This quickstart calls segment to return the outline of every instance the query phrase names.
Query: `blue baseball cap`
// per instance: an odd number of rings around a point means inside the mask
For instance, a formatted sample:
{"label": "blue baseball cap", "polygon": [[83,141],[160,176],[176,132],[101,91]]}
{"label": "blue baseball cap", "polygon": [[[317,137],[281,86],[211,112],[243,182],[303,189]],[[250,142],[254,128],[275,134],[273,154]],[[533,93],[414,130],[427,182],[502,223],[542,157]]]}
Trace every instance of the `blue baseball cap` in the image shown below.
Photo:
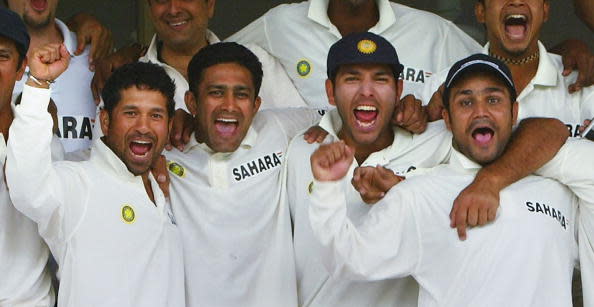
{"label": "blue baseball cap", "polygon": [[30,41],[30,37],[28,33],[25,25],[20,16],[14,12],[6,8],[0,6],[0,36],[6,37],[14,42],[20,55],[24,57],[27,53],[29,46]]}
{"label": "blue baseball cap", "polygon": [[403,70],[403,66],[399,61],[397,53],[393,45],[384,38],[376,34],[369,32],[361,32],[359,33],[353,33],[345,36],[331,46],[327,59],[327,75],[329,79],[333,78],[338,70],[339,66],[346,64],[386,64],[391,66],[396,79]]}

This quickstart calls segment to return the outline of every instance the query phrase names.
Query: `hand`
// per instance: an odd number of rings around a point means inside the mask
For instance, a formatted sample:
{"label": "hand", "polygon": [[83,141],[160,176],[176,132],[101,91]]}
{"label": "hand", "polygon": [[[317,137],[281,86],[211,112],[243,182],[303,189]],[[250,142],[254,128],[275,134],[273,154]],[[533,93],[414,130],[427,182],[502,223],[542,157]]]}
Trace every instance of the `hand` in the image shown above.
{"label": "hand", "polygon": [[69,64],[70,56],[66,48],[63,44],[49,44],[35,49],[31,55],[27,57],[31,75],[40,80],[55,80],[66,70]]}
{"label": "hand", "polygon": [[311,144],[316,143],[322,143],[328,134],[329,133],[319,126],[316,125],[311,127],[306,131],[304,135],[304,139],[307,143]]}
{"label": "hand", "polygon": [[181,151],[183,151],[186,145],[190,140],[191,135],[195,129],[195,121],[193,116],[186,112],[182,109],[176,109],[173,121],[172,129],[170,133],[170,138],[169,143],[166,147],[167,150],[171,150],[174,146]]}
{"label": "hand", "polygon": [[499,207],[499,192],[501,191],[488,182],[475,180],[461,192],[455,200],[450,215],[451,222],[450,227],[457,228],[458,235],[461,241],[466,240],[467,236],[466,230],[467,226],[471,227],[484,225],[495,220],[498,207]]}
{"label": "hand", "polygon": [[106,57],[96,61],[95,72],[91,83],[91,87],[94,99],[97,105],[100,102],[101,92],[107,80],[115,70],[126,64],[136,62],[141,55],[143,48],[138,45],[132,45],[121,49],[114,53]]}
{"label": "hand", "polygon": [[408,95],[401,99],[394,113],[395,118],[393,120],[394,124],[403,128],[411,132],[412,133],[419,134],[425,131],[427,124],[427,114],[420,100],[416,99],[413,95]]}
{"label": "hand", "polygon": [[158,159],[153,163],[151,167],[151,171],[154,177],[158,183],[165,197],[169,197],[169,187],[170,179],[167,167],[167,162],[164,156],[160,155]]}
{"label": "hand", "polygon": [[310,159],[312,171],[314,178],[319,181],[335,181],[344,177],[348,171],[354,159],[354,150],[349,147],[342,141],[330,144],[322,145],[311,155]]}
{"label": "hand", "polygon": [[426,111],[428,115],[428,121],[431,122],[436,121],[442,119],[442,113],[444,109],[443,99],[443,95],[445,87],[443,83],[438,89],[432,96],[427,106],[426,107]]}
{"label": "hand", "polygon": [[582,134],[589,125],[590,125],[591,121],[592,120],[585,120],[582,125],[578,128],[578,132],[579,132],[581,136]]}
{"label": "hand", "polygon": [[111,52],[113,45],[112,33],[108,28],[101,24],[97,18],[89,14],[83,13],[79,13],[72,18],[69,22],[69,26],[77,34],[77,48],[74,55],[79,55],[83,53],[87,44],[90,44],[89,65],[90,63],[91,70],[95,70],[94,64],[101,58],[105,57]]}
{"label": "hand", "polygon": [[567,76],[574,70],[578,69],[578,76],[576,82],[570,85],[568,89],[570,93],[572,93],[580,90],[584,87],[587,87],[594,84],[594,56],[585,43],[577,40],[566,40],[563,44],[563,49],[561,53],[563,65],[564,65],[563,76]]}
{"label": "hand", "polygon": [[360,167],[356,168],[351,182],[354,187],[361,195],[364,202],[368,204],[374,204],[383,198],[390,189],[405,178],[398,176],[388,169],[382,166],[377,166],[375,167]]}

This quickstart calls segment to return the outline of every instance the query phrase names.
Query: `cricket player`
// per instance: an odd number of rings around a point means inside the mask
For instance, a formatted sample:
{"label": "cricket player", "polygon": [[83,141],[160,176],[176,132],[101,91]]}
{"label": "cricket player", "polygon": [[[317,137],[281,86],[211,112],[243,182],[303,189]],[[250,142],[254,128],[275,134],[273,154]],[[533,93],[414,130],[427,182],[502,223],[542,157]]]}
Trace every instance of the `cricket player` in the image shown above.
{"label": "cricket player", "polygon": [[149,170],[150,165],[158,158],[167,140],[173,112],[175,86],[163,69],[153,64],[137,63],[125,66],[115,72],[104,88],[103,95],[105,106],[100,115],[102,129],[105,136],[93,144],[90,161],[52,163],[49,158],[52,120],[45,110],[51,94],[49,86],[68,66],[69,54],[64,45],[48,45],[34,51],[29,58],[30,75],[24,88],[22,102],[16,108],[8,146],[6,176],[11,197],[16,208],[37,223],[40,233],[50,248],[59,265],[60,287],[58,295],[58,306],[184,306],[184,276],[180,236],[168,203]]}
{"label": "cricket player", "polygon": [[[390,120],[397,106],[395,102],[402,91],[402,82],[397,79],[402,68],[394,47],[383,37],[368,32],[346,35],[331,47],[328,56],[326,89],[329,102],[336,106],[336,110],[329,111],[322,119],[319,126],[330,132],[325,143],[343,141],[355,150],[355,160],[346,177],[355,184],[346,188],[343,195],[347,200],[348,215],[356,223],[365,217],[370,208],[365,202],[371,199],[375,201],[382,197],[357,192],[369,186],[359,184],[368,174],[364,170],[378,166],[380,186],[391,186],[401,180],[395,175],[404,176],[413,169],[432,167],[448,160],[451,150],[451,135],[442,121],[430,123],[424,133],[417,135],[392,126]],[[355,282],[332,276],[325,268],[318,254],[322,248],[315,238],[309,224],[308,211],[313,178],[306,159],[319,147],[304,141],[302,136],[297,136],[291,143],[287,156],[287,196],[293,221],[299,303],[302,306],[359,306],[363,305],[382,306],[416,306],[417,293],[415,284],[411,278],[386,280],[371,282]],[[536,169],[554,154],[567,137],[563,126],[558,120],[551,133],[542,134],[543,129],[549,131],[545,119],[542,126],[522,123],[522,127],[533,133],[517,136],[519,141],[514,148],[518,150],[506,159],[493,164],[495,175],[514,181]],[[536,150],[530,139],[536,138],[560,145],[545,146],[541,151],[547,152],[548,158],[530,157],[531,161],[525,161],[517,154]],[[531,171],[523,170],[521,175],[505,173],[498,169],[503,165],[505,169],[519,170],[528,166]]]}
{"label": "cricket player", "polygon": [[281,174],[289,141],[299,132],[317,123],[319,116],[315,110],[305,109],[270,110],[258,111],[262,101],[258,96],[263,76],[262,67],[257,57],[245,47],[235,43],[218,43],[203,47],[189,63],[188,74],[190,89],[185,96],[187,107],[195,117],[196,128],[183,152],[175,149],[166,153],[171,180],[170,194],[173,211],[182,236],[184,250],[187,306],[296,306],[295,272],[289,211],[281,198]]}
{"label": "cricket player", "polygon": [[[14,208],[8,192],[4,170],[6,158],[6,140],[9,135],[9,128],[12,123],[14,115],[11,105],[11,94],[16,81],[22,77],[26,66],[26,55],[29,45],[29,36],[24,24],[18,15],[5,8],[0,8],[0,277],[0,306],[29,306],[52,307],[55,301],[54,294],[51,288],[51,280],[49,272],[46,267],[50,251],[39,235],[37,225]],[[51,133],[51,126],[47,132]]]}
{"label": "cricket player", "polygon": [[462,189],[469,184],[480,169],[502,155],[510,139],[518,110],[512,74],[502,62],[484,55],[475,55],[456,63],[451,69],[446,81],[444,118],[448,129],[452,131],[454,148],[448,164],[438,166],[424,175],[408,178],[395,187],[360,220],[355,221],[348,216],[344,188],[351,184],[344,178],[351,165],[355,151],[341,142],[322,146],[310,157],[314,179],[309,216],[313,231],[323,247],[319,255],[335,277],[374,281],[411,276],[420,284],[419,306],[571,306],[571,278],[578,256],[576,219],[578,200],[569,187],[585,202],[591,204],[594,199],[594,180],[588,174],[594,173],[594,163],[575,168],[567,158],[591,159],[594,153],[594,144],[585,141],[568,143],[545,170],[556,169],[557,179],[567,184],[569,188],[554,180],[533,176],[526,177],[501,191],[501,206],[497,222],[480,228],[471,228],[469,241],[461,242],[449,228],[451,204]]}

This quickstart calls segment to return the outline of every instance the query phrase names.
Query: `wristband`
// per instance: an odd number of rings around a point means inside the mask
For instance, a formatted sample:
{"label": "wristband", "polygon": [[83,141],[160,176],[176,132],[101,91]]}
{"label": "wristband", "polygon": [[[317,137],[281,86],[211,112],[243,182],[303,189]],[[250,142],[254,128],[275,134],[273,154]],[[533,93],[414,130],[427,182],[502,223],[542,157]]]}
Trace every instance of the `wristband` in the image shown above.
{"label": "wristband", "polygon": [[55,80],[47,80],[39,79],[33,76],[30,71],[26,73],[30,79],[38,85],[41,86],[48,86],[48,88],[51,84],[55,83]]}

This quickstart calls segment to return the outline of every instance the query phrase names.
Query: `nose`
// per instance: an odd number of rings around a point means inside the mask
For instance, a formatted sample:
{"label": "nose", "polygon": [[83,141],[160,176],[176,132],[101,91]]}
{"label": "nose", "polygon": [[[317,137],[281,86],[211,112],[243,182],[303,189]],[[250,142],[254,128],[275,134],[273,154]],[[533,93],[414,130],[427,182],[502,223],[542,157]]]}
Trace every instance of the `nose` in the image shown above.
{"label": "nose", "polygon": [[179,0],[170,0],[169,2],[168,13],[172,15],[175,15],[181,11],[181,1]]}
{"label": "nose", "polygon": [[221,109],[224,111],[231,112],[238,110],[238,105],[234,95],[232,91],[228,91],[224,96],[222,99]]}
{"label": "nose", "polygon": [[150,117],[147,113],[146,115],[139,116],[136,121],[134,127],[137,132],[141,134],[146,134],[150,132],[150,124],[149,126]]}
{"label": "nose", "polygon": [[488,103],[484,101],[482,101],[474,103],[474,117],[477,118],[483,117],[487,117],[489,113],[489,107]]}
{"label": "nose", "polygon": [[365,97],[373,97],[374,95],[374,93],[373,80],[372,80],[368,78],[365,78],[361,81],[359,90],[361,95]]}

